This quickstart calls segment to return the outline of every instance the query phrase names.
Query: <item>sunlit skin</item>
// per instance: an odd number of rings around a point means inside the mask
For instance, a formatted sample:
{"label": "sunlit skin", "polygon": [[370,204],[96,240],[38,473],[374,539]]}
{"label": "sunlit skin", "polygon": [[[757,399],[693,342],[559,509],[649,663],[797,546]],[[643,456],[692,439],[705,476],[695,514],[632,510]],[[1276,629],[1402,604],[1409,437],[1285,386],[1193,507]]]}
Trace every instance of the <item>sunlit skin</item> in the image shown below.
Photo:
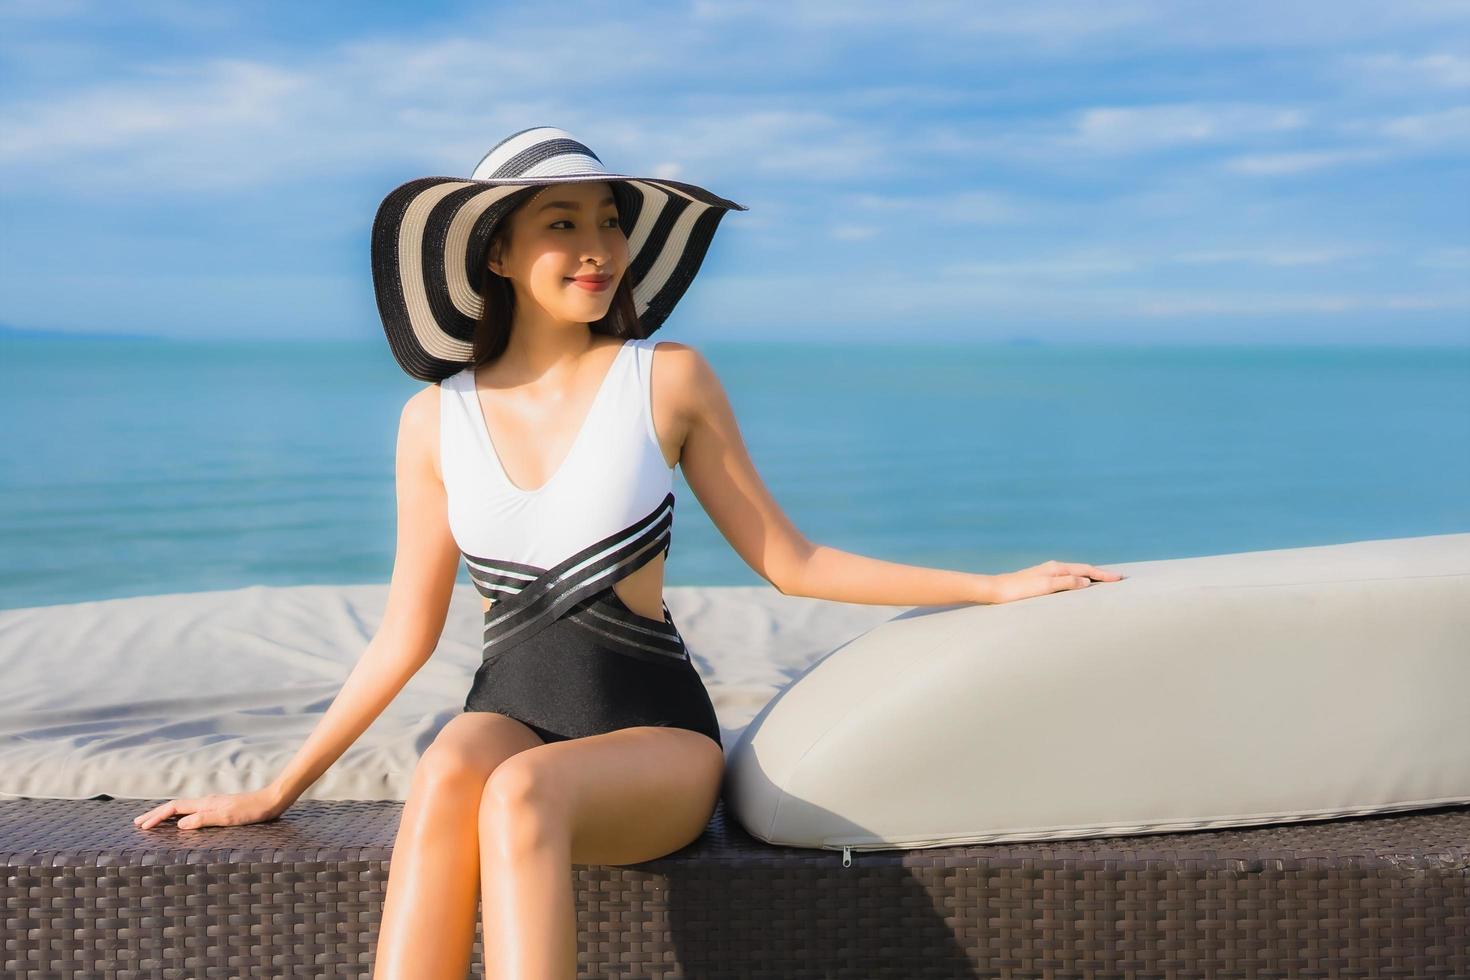
{"label": "sunlit skin", "polygon": [[[619,865],[651,860],[691,843],[707,825],[717,799],[725,761],[720,746],[702,733],[661,727],[638,727],[548,745],[519,722],[490,712],[467,712],[450,719],[423,755],[415,770],[394,848],[373,973],[376,978],[464,978],[470,965],[477,899],[482,917],[486,977],[563,979],[575,977],[577,946],[572,864]],[[507,476],[521,489],[536,490],[557,471],[620,341],[592,334],[586,325],[605,316],[615,290],[586,291],[567,278],[588,273],[624,275],[629,252],[606,182],[547,187],[510,218],[509,250],[489,257],[489,269],[510,279],[516,295],[515,323],[505,354],[477,372],[482,406]],[[662,555],[614,587],[635,612],[662,619]],[[675,424],[665,415],[660,441],[667,462],[678,462],[678,443],[663,439]],[[445,540],[444,560],[458,565],[458,551],[450,552],[447,528],[436,530]]]}

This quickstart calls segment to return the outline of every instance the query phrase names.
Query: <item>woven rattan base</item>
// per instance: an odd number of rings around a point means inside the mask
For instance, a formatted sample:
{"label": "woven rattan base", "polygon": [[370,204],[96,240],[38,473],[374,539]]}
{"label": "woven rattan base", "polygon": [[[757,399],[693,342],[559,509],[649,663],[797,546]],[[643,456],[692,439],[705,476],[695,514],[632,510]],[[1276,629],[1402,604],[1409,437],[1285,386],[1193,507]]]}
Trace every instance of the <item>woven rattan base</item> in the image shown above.
{"label": "woven rattan base", "polygon": [[[723,802],[703,836],[687,848],[655,861],[627,867],[575,867],[580,976],[672,978],[1302,978],[1470,978],[1470,806],[1234,830],[854,853],[847,868],[840,852],[777,847],[754,840],[726,816]],[[234,828],[177,829],[173,822],[139,832],[130,819],[160,800],[23,800],[0,803],[0,850],[5,862],[3,945],[0,970],[6,978],[263,977],[368,976],[401,803],[300,801],[277,821]],[[477,928],[472,976],[484,976]]]}

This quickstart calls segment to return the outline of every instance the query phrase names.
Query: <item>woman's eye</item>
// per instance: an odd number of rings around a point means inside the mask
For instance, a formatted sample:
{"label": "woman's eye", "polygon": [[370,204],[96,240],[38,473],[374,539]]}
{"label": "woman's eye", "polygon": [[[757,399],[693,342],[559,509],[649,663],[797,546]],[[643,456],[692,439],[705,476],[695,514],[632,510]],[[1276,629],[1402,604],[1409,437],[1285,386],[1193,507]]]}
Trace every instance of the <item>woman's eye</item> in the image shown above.
{"label": "woman's eye", "polygon": [[[571,224],[570,219],[563,219],[554,223],[548,227],[555,228],[559,225],[566,224]],[[606,220],[614,222],[614,227],[618,226],[619,219],[615,217]]]}

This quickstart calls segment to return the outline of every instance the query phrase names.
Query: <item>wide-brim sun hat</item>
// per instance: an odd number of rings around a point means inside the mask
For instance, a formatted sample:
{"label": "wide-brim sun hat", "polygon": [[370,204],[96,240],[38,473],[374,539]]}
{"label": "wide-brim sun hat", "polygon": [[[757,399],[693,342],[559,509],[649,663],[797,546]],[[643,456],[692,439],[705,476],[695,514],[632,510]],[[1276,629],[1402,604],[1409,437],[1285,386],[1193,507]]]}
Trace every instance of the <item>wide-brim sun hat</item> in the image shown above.
{"label": "wide-brim sun hat", "polygon": [[629,251],[628,280],[641,326],[647,335],[658,329],[686,291],[702,263],[721,218],[730,211],[749,209],[690,182],[609,172],[592,150],[562,129],[542,125],[516,132],[497,143],[467,177],[426,176],[405,182],[388,194],[376,212],[371,235],[371,266],[378,307],[392,354],[409,376],[434,383],[463,370],[473,359],[473,330],[484,309],[480,293],[484,276],[494,274],[480,265],[490,236],[499,220],[514,207],[526,187],[605,180],[612,188]]}

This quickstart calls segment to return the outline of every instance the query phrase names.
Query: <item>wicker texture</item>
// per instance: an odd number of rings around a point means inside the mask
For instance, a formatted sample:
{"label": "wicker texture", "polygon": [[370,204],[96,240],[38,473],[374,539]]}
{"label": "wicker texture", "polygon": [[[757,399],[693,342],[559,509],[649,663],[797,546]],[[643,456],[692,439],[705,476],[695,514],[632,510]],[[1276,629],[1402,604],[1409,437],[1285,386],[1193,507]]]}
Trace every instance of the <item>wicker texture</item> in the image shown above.
{"label": "wicker texture", "polygon": [[[633,867],[573,867],[578,907],[579,977],[949,978],[1388,978],[1470,977],[1470,806],[1232,830],[854,853],[848,867],[840,852],[778,847],[755,840],[726,818],[723,801],[702,838],[679,852]],[[300,801],[276,822],[182,832],[171,822],[139,832],[130,819],[161,800],[26,800],[0,803],[0,850],[5,860],[3,951],[0,972],[4,977],[223,977],[368,976],[401,803]],[[472,976],[484,976],[478,928]]]}

